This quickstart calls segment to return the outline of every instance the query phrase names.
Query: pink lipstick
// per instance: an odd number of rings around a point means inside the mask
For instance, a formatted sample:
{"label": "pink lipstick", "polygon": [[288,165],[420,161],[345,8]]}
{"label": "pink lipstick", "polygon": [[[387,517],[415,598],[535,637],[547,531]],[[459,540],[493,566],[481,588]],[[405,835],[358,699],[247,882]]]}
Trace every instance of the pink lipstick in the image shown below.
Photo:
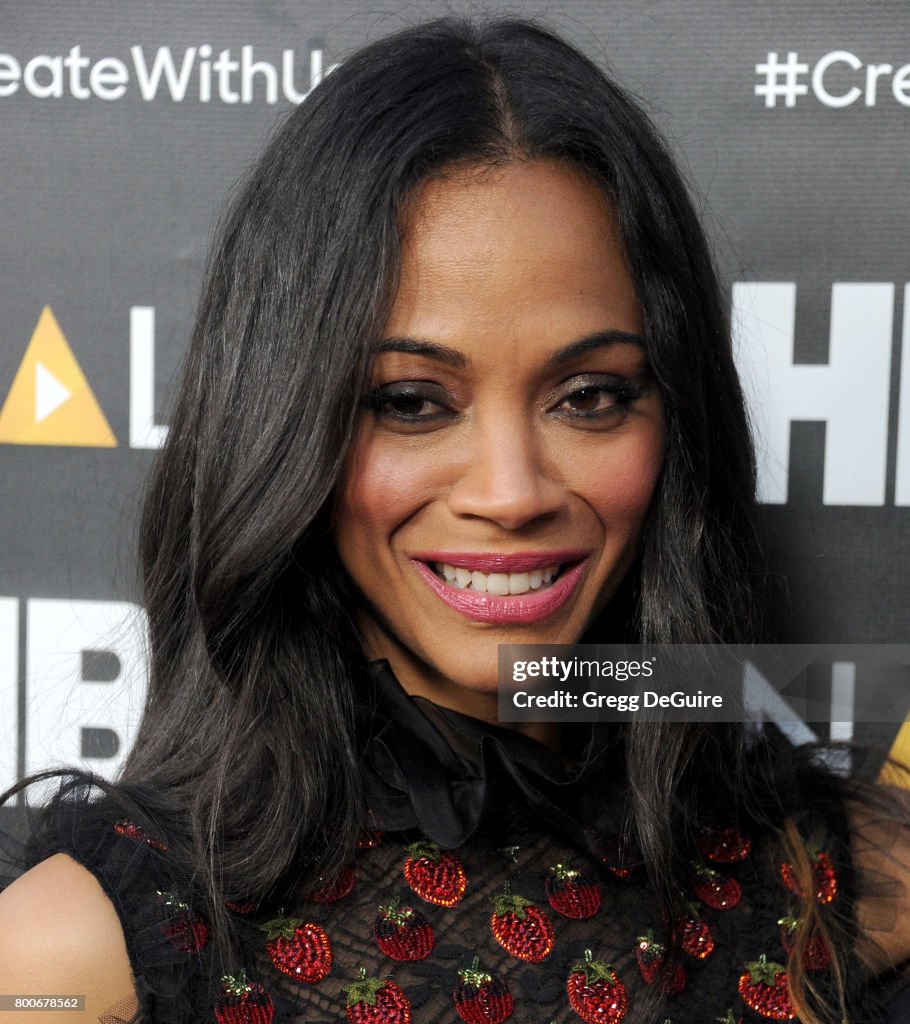
{"label": "pink lipstick", "polygon": [[[582,576],[588,552],[564,549],[544,552],[505,554],[426,552],[411,559],[420,576],[440,599],[458,613],[473,620],[496,624],[508,623],[521,624],[539,621],[555,613],[569,598]],[[455,586],[440,577],[426,562],[448,564],[465,570],[487,573],[528,573],[545,568],[568,565],[552,583],[542,588],[512,595],[499,595]]]}

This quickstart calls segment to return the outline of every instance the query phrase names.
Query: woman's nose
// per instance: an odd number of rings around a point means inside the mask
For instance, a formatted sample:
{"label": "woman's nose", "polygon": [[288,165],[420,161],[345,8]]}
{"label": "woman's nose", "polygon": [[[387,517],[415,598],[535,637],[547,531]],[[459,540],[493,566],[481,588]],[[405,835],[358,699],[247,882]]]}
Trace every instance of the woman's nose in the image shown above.
{"label": "woman's nose", "polygon": [[516,530],[541,517],[551,516],[559,510],[564,499],[564,489],[554,477],[545,448],[544,442],[529,423],[504,422],[498,416],[495,421],[477,423],[472,431],[459,476],[449,493],[448,506],[455,515],[487,519],[506,529]]}

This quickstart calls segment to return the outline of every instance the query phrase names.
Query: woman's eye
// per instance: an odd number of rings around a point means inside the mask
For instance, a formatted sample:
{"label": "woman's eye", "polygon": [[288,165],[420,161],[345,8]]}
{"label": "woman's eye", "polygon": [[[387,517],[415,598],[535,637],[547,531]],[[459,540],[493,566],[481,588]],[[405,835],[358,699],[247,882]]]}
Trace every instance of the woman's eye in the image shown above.
{"label": "woman's eye", "polygon": [[427,390],[410,386],[397,385],[393,387],[387,386],[378,388],[366,396],[366,402],[370,409],[379,417],[405,423],[412,423],[432,421],[448,414],[449,410],[442,404],[440,396],[435,394],[436,388],[431,395]]}
{"label": "woman's eye", "polygon": [[615,404],[614,395],[606,392],[601,388],[587,387],[574,392],[563,400],[562,405],[572,411],[588,413],[611,407]]}
{"label": "woman's eye", "polygon": [[556,407],[561,412],[581,417],[594,417],[607,414],[624,408],[643,394],[643,388],[627,379],[617,379],[604,382],[588,384],[573,390],[560,400]]}

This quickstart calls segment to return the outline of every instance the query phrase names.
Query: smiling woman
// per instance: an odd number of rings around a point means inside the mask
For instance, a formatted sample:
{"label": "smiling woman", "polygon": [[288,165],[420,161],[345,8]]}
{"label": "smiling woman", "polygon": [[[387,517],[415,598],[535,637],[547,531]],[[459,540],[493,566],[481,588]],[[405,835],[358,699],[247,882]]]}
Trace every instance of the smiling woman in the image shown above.
{"label": "smiling woman", "polygon": [[151,685],[140,734],[116,783],[63,771],[55,800],[29,817],[25,840],[0,834],[0,992],[86,992],[86,1011],[45,1010],[43,1020],[195,1022],[497,1023],[798,1020],[813,1024],[906,1019],[896,999],[910,952],[906,804],[892,791],[833,774],[813,752],[732,724],[500,725],[495,714],[499,644],[593,641],[740,643],[762,639],[751,442],[720,289],[695,210],[666,148],[635,101],[581,53],[536,23],[446,18],[408,29],[361,49],[325,79],[281,126],[223,223],[212,257],[166,447],[153,474],[143,516],[141,558],[150,631]]}
{"label": "smiling woman", "polygon": [[662,461],[664,413],[641,334],[639,305],[613,214],[601,188],[571,165],[551,160],[522,160],[495,167],[468,167],[433,178],[416,191],[404,215],[401,269],[396,299],[375,355],[365,412],[361,415],[338,493],[333,534],[341,561],[365,599],[360,623],[368,656],[387,659],[404,689],[455,709],[469,709],[495,720],[499,643],[574,643],[607,606],[633,562]]}

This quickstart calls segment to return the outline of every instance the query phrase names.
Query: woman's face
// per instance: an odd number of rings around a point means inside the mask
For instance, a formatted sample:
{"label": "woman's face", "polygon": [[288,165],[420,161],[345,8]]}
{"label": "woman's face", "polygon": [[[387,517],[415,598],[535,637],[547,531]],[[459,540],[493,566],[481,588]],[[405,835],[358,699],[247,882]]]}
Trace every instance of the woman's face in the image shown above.
{"label": "woman's face", "polygon": [[640,310],[611,209],[598,188],[565,163],[535,161],[457,171],[426,183],[412,196],[404,220],[400,287],[374,361],[370,389],[339,491],[334,534],[340,559],[366,599],[362,621],[368,658],[387,657],[405,690],[475,712],[496,690],[499,643],[575,643],[613,595],[632,562],[663,458],[664,412],[643,345]]}

